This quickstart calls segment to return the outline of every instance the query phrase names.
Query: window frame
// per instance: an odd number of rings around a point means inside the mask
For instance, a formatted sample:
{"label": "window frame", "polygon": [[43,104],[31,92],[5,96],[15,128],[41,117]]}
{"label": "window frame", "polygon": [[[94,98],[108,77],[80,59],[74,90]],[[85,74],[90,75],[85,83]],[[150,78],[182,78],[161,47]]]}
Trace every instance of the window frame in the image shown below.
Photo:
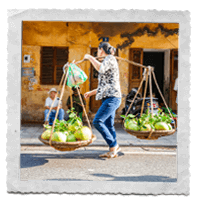
{"label": "window frame", "polygon": [[[43,85],[59,85],[60,81],[60,79],[57,83],[57,68],[58,68],[62,66],[57,64],[57,49],[63,49],[67,50],[67,56],[66,61],[65,63],[69,62],[68,61],[69,55],[69,47],[65,46],[61,47],[55,46],[43,46],[41,47],[40,56],[40,84]],[[44,67],[43,60],[43,54],[44,48],[52,48],[53,50],[53,63],[52,61],[53,71],[52,77],[53,81],[50,83],[44,82],[43,69],[44,71],[43,65]],[[63,67],[64,65],[64,64],[62,65]],[[61,76],[62,78],[62,75]]]}

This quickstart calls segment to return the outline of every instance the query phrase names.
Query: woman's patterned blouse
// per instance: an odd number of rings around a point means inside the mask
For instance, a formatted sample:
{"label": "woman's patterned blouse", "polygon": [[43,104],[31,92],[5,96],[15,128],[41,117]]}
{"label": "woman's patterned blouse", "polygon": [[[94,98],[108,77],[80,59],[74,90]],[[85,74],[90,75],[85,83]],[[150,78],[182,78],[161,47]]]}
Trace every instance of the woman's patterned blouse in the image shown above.
{"label": "woman's patterned blouse", "polygon": [[119,70],[117,61],[115,57],[111,55],[107,55],[109,56],[106,56],[100,67],[98,77],[98,86],[96,96],[96,100],[99,100],[108,97],[117,97],[121,98],[120,82],[119,77]]}

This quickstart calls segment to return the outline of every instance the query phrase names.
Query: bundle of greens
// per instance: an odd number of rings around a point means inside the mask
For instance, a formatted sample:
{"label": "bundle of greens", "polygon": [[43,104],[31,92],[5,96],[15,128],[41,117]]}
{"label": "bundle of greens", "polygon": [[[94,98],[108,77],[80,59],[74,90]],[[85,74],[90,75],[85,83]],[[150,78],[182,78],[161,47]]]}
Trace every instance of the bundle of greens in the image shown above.
{"label": "bundle of greens", "polygon": [[[177,119],[177,115],[174,113],[173,113],[171,108],[169,108],[168,109],[164,107],[162,107],[163,111],[166,115],[170,116],[169,112],[170,110],[171,116],[172,114],[173,119]],[[169,111],[167,110],[169,109]]]}
{"label": "bundle of greens", "polygon": [[[56,119],[54,129],[52,136],[52,141],[63,142],[74,142],[78,140],[88,140],[92,138],[92,133],[91,129],[86,126],[83,126],[82,120],[81,119],[74,110],[74,108],[71,109],[66,112],[69,114],[69,119],[68,121]],[[47,130],[43,132],[41,136],[42,139],[48,140],[50,137],[52,126],[46,125],[45,124],[43,125],[46,129]]]}
{"label": "bundle of greens", "polygon": [[161,130],[172,130],[172,127],[170,123],[172,122],[172,119],[169,114],[167,114],[160,109],[157,114],[151,115],[151,113],[149,113],[149,110],[146,110],[146,112],[142,114],[140,118],[136,118],[136,116],[131,114],[127,115],[128,116],[122,115],[121,116],[123,119],[124,117],[124,127],[127,129],[137,131],[142,131]]}

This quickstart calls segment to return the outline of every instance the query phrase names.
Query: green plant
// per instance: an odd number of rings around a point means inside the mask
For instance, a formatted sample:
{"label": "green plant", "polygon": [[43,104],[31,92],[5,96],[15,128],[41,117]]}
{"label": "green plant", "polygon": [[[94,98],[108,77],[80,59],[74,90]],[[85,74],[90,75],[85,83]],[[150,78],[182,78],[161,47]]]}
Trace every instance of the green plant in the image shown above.
{"label": "green plant", "polygon": [[[60,120],[56,119],[54,128],[54,132],[72,132],[82,127],[82,122],[81,118],[77,116],[77,114],[74,110],[74,108],[72,108],[68,110],[67,113],[69,113],[69,119],[68,121],[62,120],[58,121]],[[52,128],[52,126],[46,125],[43,126],[48,130],[51,130]]]}
{"label": "green plant", "polygon": [[[170,114],[171,112],[172,117],[175,118],[178,116],[174,113],[173,112],[171,108],[169,108],[167,109],[166,107],[162,107],[163,110],[165,114],[170,116]],[[167,110],[169,109],[169,111]],[[170,113],[168,112],[170,111]]]}
{"label": "green plant", "polygon": [[145,113],[142,114],[140,118],[137,119],[134,115],[130,114],[127,116],[123,115],[119,115],[126,120],[131,120],[129,119],[136,120],[134,121],[138,124],[137,125],[140,129],[144,129],[148,128],[148,125],[150,125],[152,129],[155,129],[155,124],[159,122],[164,122],[168,124],[171,123],[172,119],[170,115],[165,113],[164,111],[163,113],[161,109],[158,110],[157,114],[151,115],[153,114],[149,113],[149,109],[147,109]]}

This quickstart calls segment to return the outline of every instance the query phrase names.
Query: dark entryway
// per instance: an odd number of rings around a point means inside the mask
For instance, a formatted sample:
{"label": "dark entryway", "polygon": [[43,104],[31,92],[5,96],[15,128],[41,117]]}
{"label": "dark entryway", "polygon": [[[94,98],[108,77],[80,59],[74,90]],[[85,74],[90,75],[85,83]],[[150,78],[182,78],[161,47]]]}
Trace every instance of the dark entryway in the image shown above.
{"label": "dark entryway", "polygon": [[[162,93],[163,95],[164,73],[164,52],[145,52],[147,51],[143,52],[143,65],[148,66],[150,66],[149,65],[154,67],[154,72],[159,86]],[[162,104],[163,102],[163,101],[155,84],[153,77],[152,78],[152,92],[159,100],[159,104]],[[149,84],[148,82],[147,95],[147,97],[150,93],[149,92]],[[143,92],[144,90],[145,84],[143,84]]]}

